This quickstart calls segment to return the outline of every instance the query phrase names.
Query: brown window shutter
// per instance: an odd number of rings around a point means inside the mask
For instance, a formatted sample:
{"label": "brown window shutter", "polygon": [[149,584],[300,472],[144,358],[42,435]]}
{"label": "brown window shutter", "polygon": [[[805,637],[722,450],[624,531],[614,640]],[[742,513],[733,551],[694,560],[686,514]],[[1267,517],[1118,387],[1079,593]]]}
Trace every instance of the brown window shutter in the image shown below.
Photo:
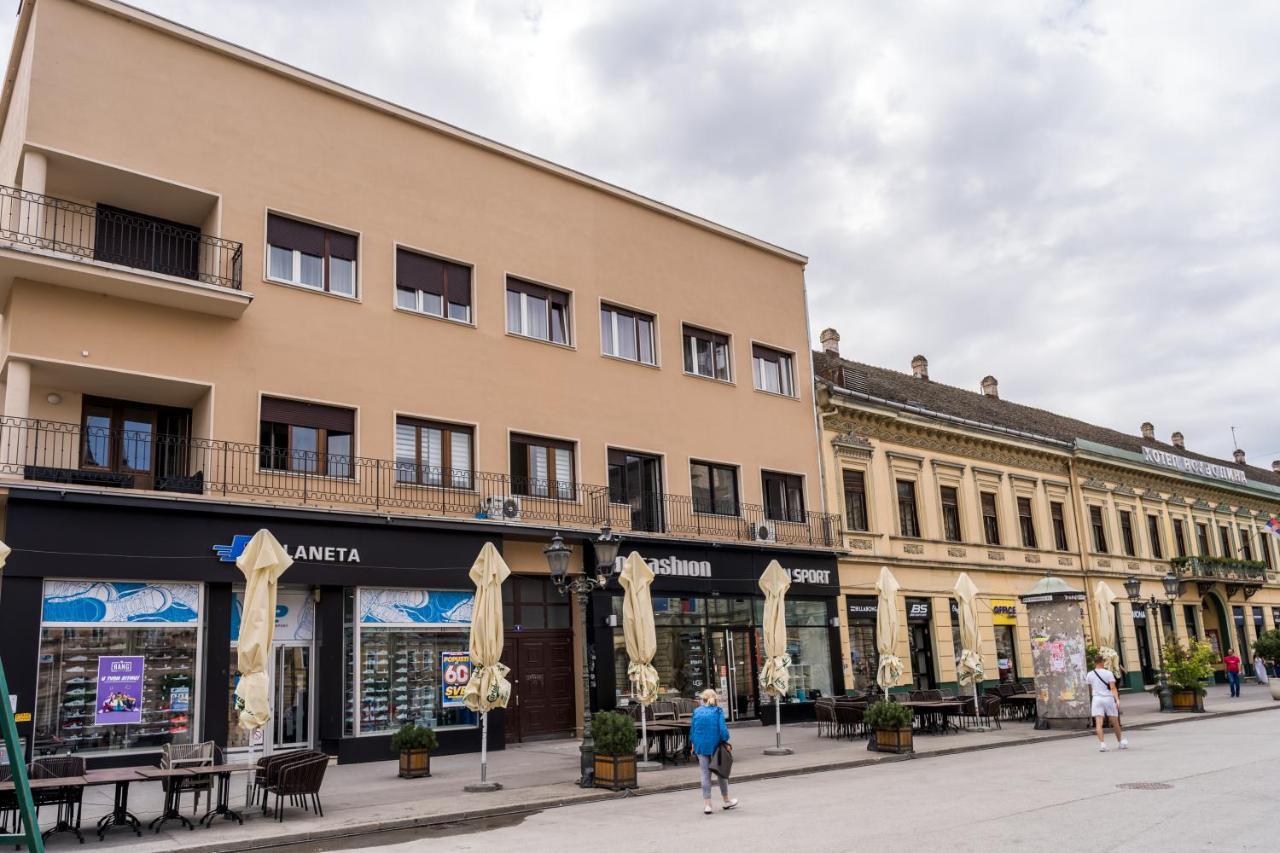
{"label": "brown window shutter", "polygon": [[334,257],[352,261],[356,261],[357,253],[357,238],[353,235],[330,231],[328,235],[329,239],[329,254]]}
{"label": "brown window shutter", "polygon": [[354,433],[355,410],[281,398],[263,397],[261,403],[261,419],[265,422],[281,423],[297,426],[331,430],[346,433]]}
{"label": "brown window shutter", "polygon": [[271,245],[316,256],[324,256],[324,229],[273,214],[268,215],[268,241]]}
{"label": "brown window shutter", "polygon": [[444,263],[447,281],[448,301],[469,306],[471,305],[472,276],[471,268],[456,264]]}
{"label": "brown window shutter", "polygon": [[434,258],[398,248],[396,266],[396,283],[398,287],[414,289],[438,295],[444,295],[444,266],[442,262]]}

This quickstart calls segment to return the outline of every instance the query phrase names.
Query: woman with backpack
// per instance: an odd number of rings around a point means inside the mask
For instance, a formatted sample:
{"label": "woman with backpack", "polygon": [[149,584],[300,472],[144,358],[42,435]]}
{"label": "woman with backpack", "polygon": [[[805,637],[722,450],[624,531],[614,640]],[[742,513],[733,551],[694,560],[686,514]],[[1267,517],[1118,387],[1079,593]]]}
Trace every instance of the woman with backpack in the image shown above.
{"label": "woman with backpack", "polygon": [[[694,710],[691,721],[690,742],[693,752],[697,755],[701,774],[701,786],[704,803],[704,814],[709,815],[713,812],[711,796],[711,761],[721,744],[730,750],[729,741],[730,737],[723,711],[718,704],[718,695],[715,690],[707,689],[699,695],[702,705]],[[717,774],[722,800],[722,809],[728,810],[737,806],[738,800],[729,798],[727,778]]]}
{"label": "woman with backpack", "polygon": [[1104,721],[1109,721],[1117,740],[1119,749],[1124,750],[1128,748],[1128,741],[1123,736],[1119,716],[1119,699],[1116,678],[1106,667],[1106,658],[1100,655],[1095,658],[1095,668],[1088,673],[1086,677],[1092,692],[1091,713],[1095,720],[1095,730],[1099,743],[1099,752],[1108,752],[1103,731]]}

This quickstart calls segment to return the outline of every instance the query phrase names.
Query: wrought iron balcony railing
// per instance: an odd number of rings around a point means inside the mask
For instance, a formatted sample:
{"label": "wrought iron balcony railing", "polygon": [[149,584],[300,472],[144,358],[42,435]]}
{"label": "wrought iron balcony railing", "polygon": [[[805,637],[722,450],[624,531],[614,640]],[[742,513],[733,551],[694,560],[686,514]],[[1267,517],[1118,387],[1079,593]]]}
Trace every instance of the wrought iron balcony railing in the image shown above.
{"label": "wrought iron balcony railing", "polygon": [[0,240],[54,252],[164,274],[237,290],[242,286],[243,247],[241,243],[202,234],[197,228],[134,215],[105,205],[92,206],[0,185]]}
{"label": "wrought iron balcony railing", "polygon": [[835,514],[807,513],[787,519],[772,519],[762,506],[743,503],[717,514],[691,497],[652,492],[621,496],[602,486],[419,465],[410,462],[282,449],[250,444],[156,433],[148,430],[83,428],[77,424],[4,417],[0,419],[0,473],[27,480],[114,489],[139,489],[213,497],[228,497],[375,512],[393,511],[428,516],[483,519],[554,526],[597,528],[607,522],[616,530],[673,535],[683,537],[827,547],[840,545],[840,519]]}
{"label": "wrought iron balcony railing", "polygon": [[1263,562],[1214,557],[1187,557],[1170,560],[1173,571],[1180,579],[1207,582],[1219,581],[1234,585],[1257,586],[1264,584],[1267,579],[1267,565]]}

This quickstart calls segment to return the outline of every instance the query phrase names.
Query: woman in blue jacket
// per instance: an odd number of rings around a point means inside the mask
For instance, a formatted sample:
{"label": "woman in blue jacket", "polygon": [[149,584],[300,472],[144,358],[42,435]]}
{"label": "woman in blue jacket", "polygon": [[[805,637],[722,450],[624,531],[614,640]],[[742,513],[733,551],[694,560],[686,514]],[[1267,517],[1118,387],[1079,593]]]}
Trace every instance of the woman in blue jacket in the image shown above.
{"label": "woman in blue jacket", "polygon": [[[718,705],[718,694],[713,689],[706,689],[699,696],[703,704],[693,712],[691,723],[690,742],[693,751],[698,757],[701,774],[701,784],[704,801],[704,814],[712,815],[710,760],[721,743],[728,744],[730,737],[723,711]],[[717,776],[723,800],[722,809],[727,810],[734,808],[738,803],[738,799],[730,799],[727,779]]]}

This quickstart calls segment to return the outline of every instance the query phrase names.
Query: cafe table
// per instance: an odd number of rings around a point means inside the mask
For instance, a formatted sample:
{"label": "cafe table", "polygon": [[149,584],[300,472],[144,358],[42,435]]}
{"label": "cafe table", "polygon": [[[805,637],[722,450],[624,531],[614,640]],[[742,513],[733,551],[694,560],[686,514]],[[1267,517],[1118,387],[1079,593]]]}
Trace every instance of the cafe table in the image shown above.
{"label": "cafe table", "polygon": [[229,798],[230,778],[232,773],[253,771],[256,767],[254,763],[245,762],[237,764],[225,764],[198,766],[186,768],[195,776],[217,775],[217,800],[215,805],[198,821],[209,829],[218,817],[228,820],[234,820],[243,826],[243,818],[239,813],[229,807]]}
{"label": "cafe table", "polygon": [[[70,803],[59,803],[57,821],[54,827],[43,832],[42,837],[47,838],[59,832],[72,832],[84,843],[78,826],[79,820],[78,806]],[[81,776],[28,779],[30,791],[49,790],[63,788],[83,788],[86,784],[86,778]],[[0,792],[10,792],[15,790],[15,783],[11,781],[0,782]]]}
{"label": "cafe table", "polygon": [[142,780],[137,768],[111,768],[87,771],[86,777],[86,786],[96,786],[110,784],[115,786],[113,807],[111,812],[99,819],[97,823],[97,833],[100,840],[112,829],[123,827],[134,831],[137,836],[141,837],[141,824],[138,818],[128,811],[129,786],[133,782]]}
{"label": "cafe table", "polygon": [[190,830],[194,830],[194,825],[180,813],[180,795],[182,791],[182,780],[197,775],[198,768],[182,767],[178,768],[142,768],[135,770],[141,779],[152,781],[160,780],[166,787],[163,812],[147,826],[158,834],[168,820],[178,820]]}

